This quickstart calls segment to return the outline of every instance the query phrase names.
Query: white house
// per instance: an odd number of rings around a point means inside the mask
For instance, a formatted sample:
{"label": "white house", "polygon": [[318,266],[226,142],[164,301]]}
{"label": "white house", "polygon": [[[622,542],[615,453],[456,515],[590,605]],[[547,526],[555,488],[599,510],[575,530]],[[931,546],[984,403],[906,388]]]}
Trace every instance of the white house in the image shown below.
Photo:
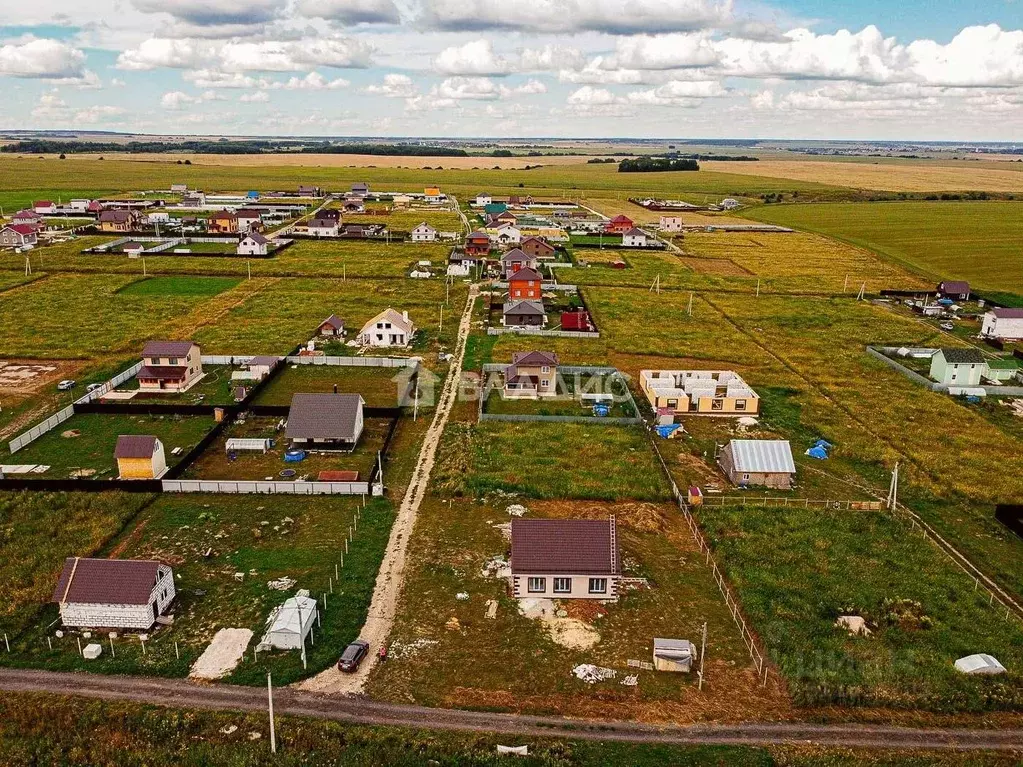
{"label": "white house", "polygon": [[57,209],[54,202],[47,200],[33,202],[33,211],[40,215],[51,215],[55,214]]}
{"label": "white house", "polygon": [[323,237],[337,237],[339,234],[340,221],[335,218],[330,218],[318,217],[310,220],[307,225],[307,233],[312,236]]}
{"label": "white house", "polygon": [[646,247],[648,243],[648,236],[643,230],[634,227],[623,234],[622,243],[623,247]]}
{"label": "white house", "polygon": [[316,600],[300,592],[297,596],[289,598],[281,605],[273,610],[267,622],[267,630],[260,643],[278,649],[303,649],[306,639],[312,629],[317,617],[318,609]]}
{"label": "white house", "polygon": [[496,228],[491,236],[492,241],[500,245],[517,245],[521,243],[522,239],[522,231],[517,227],[511,224],[502,224]]}
{"label": "white house", "polygon": [[86,199],[71,199],[69,202],[67,207],[72,211],[78,213],[84,213],[88,212],[89,206],[92,200]]}
{"label": "white house", "polygon": [[1016,340],[1023,339],[1023,308],[996,308],[983,314],[982,321],[981,336],[1001,340]]}
{"label": "white house", "polygon": [[741,207],[741,203],[737,200],[733,198],[726,198],[720,203],[720,207],[725,210],[733,210]]}
{"label": "white house", "polygon": [[238,231],[245,232],[256,229],[259,229],[263,227],[262,216],[259,210],[243,208],[237,211]]}
{"label": "white house", "polygon": [[942,384],[960,387],[972,387],[979,386],[981,382],[981,377],[987,374],[988,368],[985,358],[979,350],[971,348],[954,348],[950,349],[940,349],[932,356],[929,374],[932,379]]}
{"label": "white house", "polygon": [[475,201],[475,206],[481,207],[492,203],[492,196],[487,193],[481,193],[476,196]]}
{"label": "white house", "polygon": [[168,211],[161,210],[159,211],[154,211],[147,214],[147,220],[149,224],[165,223],[169,223],[171,217]]}
{"label": "white house", "polygon": [[682,216],[675,216],[661,215],[659,222],[659,229],[663,232],[681,232],[683,228]]}
{"label": "white house", "polygon": [[357,337],[357,341],[360,345],[375,347],[401,347],[408,346],[415,332],[414,323],[410,320],[407,310],[401,313],[389,308],[377,315],[364,325]]}
{"label": "white house", "polygon": [[238,243],[236,251],[237,255],[256,255],[265,256],[268,252],[268,239],[258,232],[251,232],[243,237]]}
{"label": "white house", "polygon": [[96,559],[71,557],[66,560],[51,600],[59,605],[61,618],[65,626],[84,628],[114,628],[148,630],[166,610],[177,594],[171,568],[156,561],[138,560]]}
{"label": "white house", "polygon": [[435,241],[437,238],[437,230],[425,222],[422,222],[411,231],[411,240],[414,242]]}

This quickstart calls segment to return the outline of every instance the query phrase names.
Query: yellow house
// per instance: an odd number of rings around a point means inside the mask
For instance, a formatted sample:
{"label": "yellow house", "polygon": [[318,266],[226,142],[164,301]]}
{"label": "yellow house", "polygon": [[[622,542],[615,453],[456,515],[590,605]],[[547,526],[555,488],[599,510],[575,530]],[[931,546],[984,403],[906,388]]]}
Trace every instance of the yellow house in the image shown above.
{"label": "yellow house", "polygon": [[441,193],[439,187],[433,186],[429,187],[426,187],[423,194],[427,197],[439,197]]}
{"label": "yellow house", "polygon": [[157,437],[149,435],[120,435],[117,440],[115,452],[120,479],[156,479],[163,475],[167,469],[165,454],[163,444]]}
{"label": "yellow house", "polygon": [[661,415],[688,414],[729,416],[757,415],[759,411],[759,397],[738,374],[730,371],[654,370],[641,370],[640,375],[640,386],[654,410]]}

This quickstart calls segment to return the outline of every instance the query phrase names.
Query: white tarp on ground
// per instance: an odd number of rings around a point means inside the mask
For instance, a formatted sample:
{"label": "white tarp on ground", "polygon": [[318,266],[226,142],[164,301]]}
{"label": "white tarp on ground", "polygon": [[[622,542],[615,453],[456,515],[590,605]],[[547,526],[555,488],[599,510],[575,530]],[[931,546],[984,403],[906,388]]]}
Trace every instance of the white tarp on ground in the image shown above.
{"label": "white tarp on ground", "polygon": [[279,649],[300,649],[312,628],[317,616],[317,601],[309,596],[296,596],[290,598],[273,610],[267,622],[267,630],[260,644]]}
{"label": "white tarp on ground", "polygon": [[998,674],[1005,673],[1006,669],[999,661],[989,654],[982,653],[963,657],[955,661],[955,668],[959,671],[965,674]]}
{"label": "white tarp on ground", "polygon": [[252,630],[239,628],[224,628],[217,631],[213,639],[192,667],[190,674],[192,678],[212,680],[223,677],[236,667],[244,655],[253,634]]}

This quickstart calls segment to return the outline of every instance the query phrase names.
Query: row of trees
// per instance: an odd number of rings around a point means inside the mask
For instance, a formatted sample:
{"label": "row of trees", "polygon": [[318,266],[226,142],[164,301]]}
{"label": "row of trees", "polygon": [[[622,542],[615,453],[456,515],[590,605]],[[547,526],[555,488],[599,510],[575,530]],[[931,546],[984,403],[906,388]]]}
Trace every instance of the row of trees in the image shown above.
{"label": "row of trees", "polygon": [[451,147],[410,144],[338,144],[327,142],[311,144],[306,142],[242,141],[219,140],[215,141],[191,140],[180,142],[145,141],[115,142],[94,142],[70,140],[31,139],[0,146],[0,152],[27,154],[124,153],[175,153],[234,154],[296,153],[357,154],[388,156],[438,156],[461,157],[468,156],[464,150]]}
{"label": "row of trees", "polygon": [[630,159],[623,159],[618,165],[618,172],[652,172],[675,171],[699,171],[699,161],[692,159],[675,159],[659,157],[638,157]]}

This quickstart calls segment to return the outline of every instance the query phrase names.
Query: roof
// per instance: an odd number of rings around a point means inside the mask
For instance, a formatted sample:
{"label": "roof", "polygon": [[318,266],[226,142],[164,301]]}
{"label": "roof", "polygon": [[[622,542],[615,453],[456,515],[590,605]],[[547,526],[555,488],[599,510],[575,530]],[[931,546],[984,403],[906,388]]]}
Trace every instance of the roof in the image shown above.
{"label": "roof", "polygon": [[555,248],[542,238],[538,236],[529,236],[522,241],[522,245],[529,242],[534,242],[539,244],[553,251]]}
{"label": "roof", "polygon": [[996,308],[992,310],[992,314],[999,319],[1023,319],[1023,308]]}
{"label": "roof", "polygon": [[390,308],[388,308],[368,321],[363,327],[364,332],[370,330],[377,322],[386,321],[410,334],[414,331],[414,326],[411,320],[407,320],[402,314]]}
{"label": "roof", "polygon": [[1000,674],[1006,671],[1005,667],[994,657],[986,653],[980,653],[963,657],[955,661],[954,665],[957,670],[963,673],[970,674]]}
{"label": "roof", "polygon": [[690,640],[680,639],[658,638],[654,638],[653,652],[655,657],[667,660],[683,660],[688,658],[692,658],[696,655],[695,647]]}
{"label": "roof", "polygon": [[317,612],[317,601],[310,596],[296,596],[288,599],[271,613],[268,629],[269,633],[282,632],[297,634],[301,633],[303,638],[309,633],[316,618]]}
{"label": "roof", "polygon": [[512,365],[522,365],[526,366],[543,365],[557,366],[560,362],[557,354],[552,352],[538,351],[530,351],[528,352],[515,352],[512,356]]}
{"label": "roof", "polygon": [[646,233],[642,230],[636,227],[634,227],[629,230],[625,232],[623,236],[640,236],[647,237]]}
{"label": "roof", "polygon": [[67,557],[51,601],[62,603],[128,604],[137,605],[148,604],[150,595],[158,580],[160,563],[152,560],[128,560],[81,558]]}
{"label": "roof", "polygon": [[35,207],[45,206],[49,206],[53,205],[53,202],[49,200],[40,200],[33,203]]}
{"label": "roof", "polygon": [[250,218],[261,218],[261,211],[256,209],[241,209],[237,211],[237,217]]}
{"label": "roof", "polygon": [[34,226],[30,224],[12,224],[3,228],[8,229],[24,236],[33,234],[37,231]]}
{"label": "roof", "polygon": [[542,281],[543,277],[540,273],[533,269],[528,267],[523,267],[514,272],[508,279],[511,281]]}
{"label": "roof", "polygon": [[329,217],[324,218],[318,217],[308,221],[307,227],[316,228],[337,228],[340,222],[337,218]]}
{"label": "roof", "polygon": [[131,210],[120,209],[116,210],[107,210],[101,212],[98,219],[100,222],[123,223],[130,221],[133,216],[133,212]]}
{"label": "roof", "polygon": [[354,440],[357,418],[364,404],[362,396],[358,394],[326,393],[298,393],[293,395],[287,421],[286,436],[290,438],[307,439],[335,439]]}
{"label": "roof", "polygon": [[335,314],[331,314],[330,316],[320,323],[319,327],[322,327],[326,325],[329,325],[334,328],[344,328],[344,322]]}
{"label": "roof", "polygon": [[235,220],[239,217],[235,213],[224,210],[213,213],[210,217],[211,220]]}
{"label": "roof", "polygon": [[987,360],[988,368],[994,370],[1012,370],[1019,369],[1023,364],[1023,360],[1013,357],[1006,358],[999,358]]}
{"label": "roof", "polygon": [[13,218],[16,219],[25,218],[36,219],[40,219],[43,217],[33,210],[27,209],[23,209],[14,214]]}
{"label": "roof", "polygon": [[613,518],[606,520],[557,520],[516,518],[512,520],[512,546],[511,563],[512,573],[606,575],[619,573],[620,556],[613,531],[615,523]]}
{"label": "roof", "polygon": [[142,366],[137,374],[137,378],[144,379],[182,380],[186,377],[187,369],[185,366]]}
{"label": "roof", "polygon": [[425,227],[427,230],[436,231],[436,229],[428,224],[428,223],[424,221],[417,225],[414,230],[418,230]]}
{"label": "roof", "polygon": [[195,344],[191,341],[154,341],[147,342],[143,350],[142,357],[182,357],[186,356]]}
{"label": "roof", "polygon": [[339,470],[324,470],[319,472],[317,480],[327,482],[354,482],[359,480],[359,471]]}
{"label": "roof", "polygon": [[246,240],[250,240],[260,245],[269,243],[269,240],[261,234],[257,232],[251,232],[242,238],[243,243]]}
{"label": "roof", "polygon": [[572,311],[570,312],[563,312],[561,316],[561,324],[563,330],[579,329],[588,330],[590,326],[590,318],[588,312],[584,311]]}
{"label": "roof", "polygon": [[970,348],[952,348],[950,349],[940,349],[939,351],[942,355],[947,363],[954,364],[980,364],[985,362],[985,358],[979,350]]}
{"label": "roof", "polygon": [[519,248],[513,248],[505,253],[501,259],[503,263],[510,263],[516,261],[528,262],[536,260],[532,256],[528,255]]}
{"label": "roof", "polygon": [[732,453],[734,465],[737,471],[749,473],[783,473],[794,474],[796,470],[788,440],[743,440],[733,439],[729,444]]}
{"label": "roof", "polygon": [[970,284],[966,281],[944,281],[939,284],[938,288],[944,292],[955,294],[965,294],[970,292]]}
{"label": "roof", "polygon": [[117,439],[115,450],[115,458],[151,458],[155,451],[159,440],[153,435],[120,435]]}
{"label": "roof", "polygon": [[489,243],[489,236],[484,232],[478,230],[472,232],[467,236],[466,240],[476,239],[480,239],[485,240]]}
{"label": "roof", "polygon": [[258,355],[250,359],[247,364],[249,367],[258,366],[267,366],[272,367],[278,364],[281,358],[276,356],[262,355]]}
{"label": "roof", "polygon": [[503,309],[504,315],[532,315],[547,316],[542,304],[538,301],[524,300],[519,301],[514,301],[505,303]]}
{"label": "roof", "polygon": [[633,220],[624,215],[620,214],[611,219],[610,223],[627,223],[631,224]]}

